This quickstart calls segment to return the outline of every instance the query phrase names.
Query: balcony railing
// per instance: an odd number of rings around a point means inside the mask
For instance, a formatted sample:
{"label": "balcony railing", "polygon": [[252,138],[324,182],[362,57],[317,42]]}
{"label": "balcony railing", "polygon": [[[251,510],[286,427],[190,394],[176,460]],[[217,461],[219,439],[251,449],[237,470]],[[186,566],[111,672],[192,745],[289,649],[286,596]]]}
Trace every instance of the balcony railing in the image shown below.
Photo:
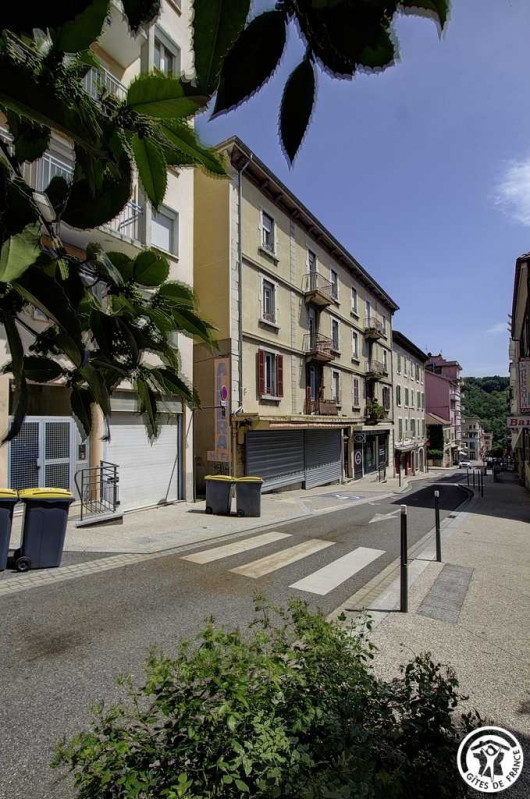
{"label": "balcony railing", "polygon": [[139,223],[140,219],[143,214],[143,208],[133,200],[129,200],[118,216],[101,227],[136,240],[140,239]]}
{"label": "balcony railing", "polygon": [[306,400],[305,414],[310,415],[338,415],[338,406],[336,400],[330,399],[312,399],[307,395]]}
{"label": "balcony railing", "polygon": [[72,164],[59,159],[49,153],[45,153],[36,163],[36,174],[35,189],[39,192],[44,192],[53,177],[59,176],[68,180],[72,179],[74,172],[74,168]]}
{"label": "balcony railing", "polygon": [[310,272],[304,275],[303,289],[306,299],[318,305],[325,306],[333,303],[333,284],[327,279],[317,272]]}
{"label": "balcony railing", "polygon": [[307,356],[309,356],[317,360],[324,360],[322,361],[332,360],[335,356],[336,347],[332,339],[320,334],[312,333],[304,334],[303,349]]}
{"label": "balcony railing", "polygon": [[381,362],[375,360],[371,360],[370,362],[366,364],[366,372],[367,376],[377,377],[381,377],[387,374],[387,367]]}
{"label": "balcony railing", "polygon": [[385,333],[384,327],[382,321],[373,316],[365,317],[364,324],[364,332],[367,337],[377,339],[383,337]]}
{"label": "balcony railing", "polygon": [[121,100],[125,98],[127,92],[126,87],[107,70],[101,66],[97,68],[91,67],[83,79],[83,85],[88,94],[98,101],[102,95],[107,94]]}

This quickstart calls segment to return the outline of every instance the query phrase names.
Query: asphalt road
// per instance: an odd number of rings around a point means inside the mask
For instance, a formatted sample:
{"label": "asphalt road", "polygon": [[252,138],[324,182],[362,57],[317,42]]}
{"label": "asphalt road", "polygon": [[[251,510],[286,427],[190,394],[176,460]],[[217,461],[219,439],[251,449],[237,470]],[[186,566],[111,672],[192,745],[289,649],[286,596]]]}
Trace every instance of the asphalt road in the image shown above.
{"label": "asphalt road", "polygon": [[[121,694],[115,685],[115,675],[126,672],[139,676],[150,644],[170,652],[179,636],[193,637],[209,614],[227,626],[246,626],[252,615],[252,597],[259,591],[281,605],[296,596],[329,613],[399,556],[399,504],[406,503],[409,508],[409,545],[413,544],[434,526],[433,486],[417,482],[413,491],[394,499],[378,500],[360,506],[348,505],[338,511],[274,527],[284,536],[263,546],[250,548],[259,531],[234,539],[249,549],[204,563],[185,561],[183,555],[194,555],[226,544],[206,544],[182,554],[161,557],[130,566],[5,596],[0,601],[2,624],[0,668],[0,798],[14,799],[71,799],[76,795],[69,780],[56,783],[57,775],[47,767],[55,744],[63,734],[70,736],[86,724],[88,702],[116,700]],[[441,487],[442,519],[459,505],[464,497],[462,490],[448,484]],[[257,578],[231,571],[271,555],[274,570]],[[286,565],[282,559],[293,546],[301,555],[299,560]],[[360,569],[359,554],[373,559]],[[370,523],[376,514],[389,517]],[[292,584],[309,579],[296,589]]]}

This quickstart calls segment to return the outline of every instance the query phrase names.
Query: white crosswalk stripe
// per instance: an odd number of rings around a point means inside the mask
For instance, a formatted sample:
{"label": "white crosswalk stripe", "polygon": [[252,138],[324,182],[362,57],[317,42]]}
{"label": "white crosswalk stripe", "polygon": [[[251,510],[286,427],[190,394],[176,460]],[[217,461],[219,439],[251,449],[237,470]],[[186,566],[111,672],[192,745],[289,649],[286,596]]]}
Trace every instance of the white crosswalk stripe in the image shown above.
{"label": "white crosswalk stripe", "polygon": [[289,586],[299,590],[320,595],[325,595],[363,569],[370,563],[386,553],[382,550],[363,547],[358,547],[340,558]]}
{"label": "white crosswalk stripe", "polygon": [[309,556],[334,544],[333,542],[316,539],[310,539],[301,543],[230,570],[231,572],[253,578],[258,578],[268,574]]}
{"label": "white crosswalk stripe", "polygon": [[237,541],[223,546],[212,548],[184,556],[180,559],[200,564],[204,564],[247,551],[252,550],[291,536],[288,534],[277,532],[270,532],[258,536]]}

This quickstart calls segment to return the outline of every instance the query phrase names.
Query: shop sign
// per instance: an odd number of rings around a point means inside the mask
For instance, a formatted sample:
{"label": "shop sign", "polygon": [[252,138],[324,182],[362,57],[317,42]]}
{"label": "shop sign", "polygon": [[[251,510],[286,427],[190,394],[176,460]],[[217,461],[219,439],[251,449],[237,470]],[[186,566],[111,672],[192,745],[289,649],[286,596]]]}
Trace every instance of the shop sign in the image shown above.
{"label": "shop sign", "polygon": [[507,417],[507,427],[511,429],[514,428],[530,427],[530,416],[526,417],[520,416],[512,417]]}
{"label": "shop sign", "polygon": [[353,438],[355,443],[365,443],[366,441],[366,434],[364,433],[355,433]]}
{"label": "shop sign", "polygon": [[519,384],[520,410],[524,413],[530,411],[530,358],[526,358],[519,361]]}
{"label": "shop sign", "polygon": [[230,462],[230,430],[228,402],[230,382],[230,359],[226,357],[219,357],[214,359],[214,396],[215,400],[214,435],[215,441],[214,450],[207,452],[207,460],[210,461],[224,463]]}

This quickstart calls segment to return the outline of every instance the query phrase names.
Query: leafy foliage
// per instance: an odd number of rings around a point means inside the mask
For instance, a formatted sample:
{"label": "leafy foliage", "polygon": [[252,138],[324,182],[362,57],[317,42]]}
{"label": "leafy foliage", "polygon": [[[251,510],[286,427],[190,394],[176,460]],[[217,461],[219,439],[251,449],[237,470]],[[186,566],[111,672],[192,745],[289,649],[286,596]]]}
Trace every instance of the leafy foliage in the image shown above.
{"label": "leafy foliage", "polygon": [[462,409],[463,416],[478,416],[486,432],[493,432],[493,448],[505,448],[507,436],[506,421],[509,411],[509,377],[493,376],[480,378],[470,377],[465,378],[463,382]]}
{"label": "leafy foliage", "polygon": [[58,748],[53,766],[72,769],[80,799],[168,798],[202,799],[248,797],[298,799],[320,798],[387,799],[457,799],[468,794],[455,766],[455,754],[462,736],[480,720],[474,713],[458,718],[458,682],[452,669],[433,663],[428,654],[419,656],[403,667],[401,677],[388,682],[377,678],[369,665],[375,650],[363,630],[327,622],[321,614],[312,614],[302,602],[292,602],[288,611],[271,608],[258,598],[257,615],[247,635],[207,624],[194,645],[182,640],[174,658],[153,652],[147,664],[145,683],[137,689],[129,678],[122,681],[129,693],[128,703],[107,709],[96,707],[91,728]]}
{"label": "leafy foliage", "polygon": [[229,111],[255,93],[271,76],[276,68],[284,50],[287,28],[290,23],[304,39],[306,50],[304,58],[288,79],[281,102],[280,136],[284,150],[290,162],[294,160],[309,122],[315,95],[315,71],[317,67],[337,78],[352,78],[359,70],[368,71],[380,70],[394,63],[396,51],[392,29],[393,18],[398,11],[428,14],[443,28],[447,19],[449,0],[320,0],[278,0],[274,10],[268,10],[253,18],[236,38],[219,68],[221,56],[236,31],[240,28],[245,5],[243,1],[227,3],[195,0],[194,39],[195,57],[199,75],[199,84],[209,92],[218,90],[213,114]]}

